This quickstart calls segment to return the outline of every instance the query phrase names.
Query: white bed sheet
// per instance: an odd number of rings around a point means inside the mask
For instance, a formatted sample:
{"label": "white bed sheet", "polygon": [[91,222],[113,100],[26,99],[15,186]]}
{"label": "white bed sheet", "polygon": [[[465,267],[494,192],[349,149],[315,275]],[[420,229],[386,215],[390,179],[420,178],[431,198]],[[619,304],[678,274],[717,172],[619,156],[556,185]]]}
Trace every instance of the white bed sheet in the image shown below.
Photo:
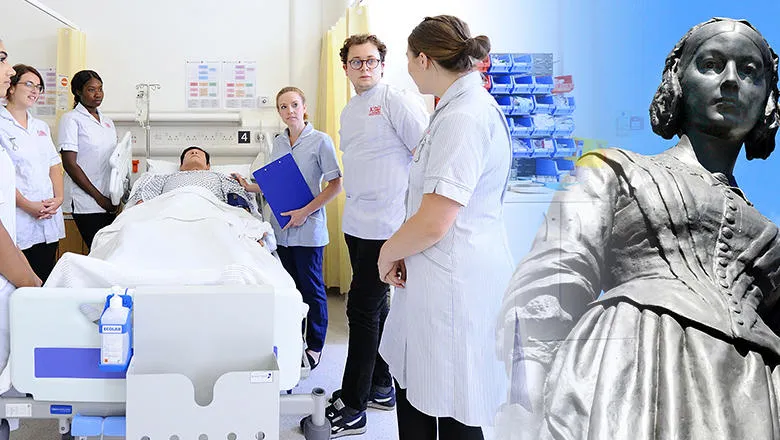
{"label": "white bed sheet", "polygon": [[97,233],[89,256],[66,253],[59,260],[44,287],[109,287],[115,285],[130,287],[145,285],[214,285],[237,284],[268,284],[281,287],[295,287],[294,282],[276,257],[256,241],[265,234],[273,235],[271,224],[259,220],[242,209],[230,206],[219,200],[206,189],[197,187],[183,187],[127,209],[109,226]]}

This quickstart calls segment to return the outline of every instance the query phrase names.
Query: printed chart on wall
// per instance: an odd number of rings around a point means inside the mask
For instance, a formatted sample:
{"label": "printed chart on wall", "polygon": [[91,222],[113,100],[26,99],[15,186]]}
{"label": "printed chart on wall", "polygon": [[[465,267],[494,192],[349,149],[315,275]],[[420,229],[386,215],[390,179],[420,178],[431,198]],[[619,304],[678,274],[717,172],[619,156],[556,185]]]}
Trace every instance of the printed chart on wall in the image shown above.
{"label": "printed chart on wall", "polygon": [[50,117],[55,116],[56,112],[57,90],[57,77],[55,68],[40,68],[37,69],[43,78],[45,89],[44,93],[40,95],[34,107],[32,107],[31,112],[38,117]]}
{"label": "printed chart on wall", "polygon": [[256,65],[256,61],[246,62],[238,61],[236,62],[223,62],[223,86],[224,104],[226,108],[230,109],[253,108],[257,108]]}
{"label": "printed chart on wall", "polygon": [[220,100],[221,62],[186,61],[186,79],[187,83],[186,90],[186,109],[216,109],[220,108]]}

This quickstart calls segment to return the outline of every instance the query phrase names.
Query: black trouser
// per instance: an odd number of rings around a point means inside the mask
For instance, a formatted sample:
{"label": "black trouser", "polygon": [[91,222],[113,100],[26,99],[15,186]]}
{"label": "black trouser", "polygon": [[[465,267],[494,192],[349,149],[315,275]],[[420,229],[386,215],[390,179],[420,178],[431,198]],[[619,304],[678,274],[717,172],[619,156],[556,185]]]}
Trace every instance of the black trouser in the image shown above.
{"label": "black trouser", "polygon": [[104,213],[82,214],[74,214],[72,216],[81,236],[83,239],[88,249],[91,250],[91,247],[94,237],[99,230],[106,226],[110,225],[117,216],[114,214]]}
{"label": "black trouser", "polygon": [[54,268],[56,261],[56,256],[59,243],[55,242],[53,243],[40,243],[22,251],[36,275],[45,283],[48,277]]}
{"label": "black trouser", "polygon": [[450,440],[484,440],[481,427],[468,426],[450,417],[434,417],[423,413],[410,404],[406,395],[406,389],[401,389],[396,381],[396,406],[399,435],[399,440],[436,440],[438,430],[438,438]]}
{"label": "black trouser", "polygon": [[342,392],[341,397],[345,405],[356,410],[365,411],[372,387],[392,387],[392,378],[387,364],[378,353],[382,332],[389,309],[389,286],[380,280],[377,265],[380,250],[385,240],[367,240],[344,234],[349,252],[353,275],[347,301],[347,314],[349,330],[348,353],[342,383]]}

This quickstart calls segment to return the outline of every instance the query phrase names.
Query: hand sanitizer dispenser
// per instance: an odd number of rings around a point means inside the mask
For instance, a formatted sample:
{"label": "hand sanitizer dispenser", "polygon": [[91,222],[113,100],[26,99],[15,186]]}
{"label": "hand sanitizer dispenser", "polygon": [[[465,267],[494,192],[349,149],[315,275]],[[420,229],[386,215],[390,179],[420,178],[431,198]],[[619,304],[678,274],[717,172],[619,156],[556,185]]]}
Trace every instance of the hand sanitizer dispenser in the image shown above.
{"label": "hand sanitizer dispenser", "polygon": [[100,368],[109,371],[125,371],[129,363],[132,352],[131,341],[131,318],[132,296],[120,294],[123,290],[119,288],[112,288],[112,294],[108,296],[105,309],[100,319],[99,326],[102,342],[101,347]]}

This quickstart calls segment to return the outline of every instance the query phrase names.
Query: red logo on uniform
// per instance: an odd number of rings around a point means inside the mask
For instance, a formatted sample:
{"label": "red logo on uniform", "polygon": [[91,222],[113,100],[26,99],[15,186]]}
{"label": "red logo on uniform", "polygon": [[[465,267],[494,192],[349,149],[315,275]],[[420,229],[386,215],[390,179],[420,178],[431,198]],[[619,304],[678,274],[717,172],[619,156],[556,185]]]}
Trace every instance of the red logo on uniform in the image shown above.
{"label": "red logo on uniform", "polygon": [[370,108],[368,116],[377,116],[381,114],[381,106],[372,106]]}
{"label": "red logo on uniform", "polygon": [[105,125],[107,128],[111,128],[111,125],[107,122],[106,121]]}
{"label": "red logo on uniform", "polygon": [[47,136],[47,133],[45,131],[41,130],[38,131],[38,136]]}

